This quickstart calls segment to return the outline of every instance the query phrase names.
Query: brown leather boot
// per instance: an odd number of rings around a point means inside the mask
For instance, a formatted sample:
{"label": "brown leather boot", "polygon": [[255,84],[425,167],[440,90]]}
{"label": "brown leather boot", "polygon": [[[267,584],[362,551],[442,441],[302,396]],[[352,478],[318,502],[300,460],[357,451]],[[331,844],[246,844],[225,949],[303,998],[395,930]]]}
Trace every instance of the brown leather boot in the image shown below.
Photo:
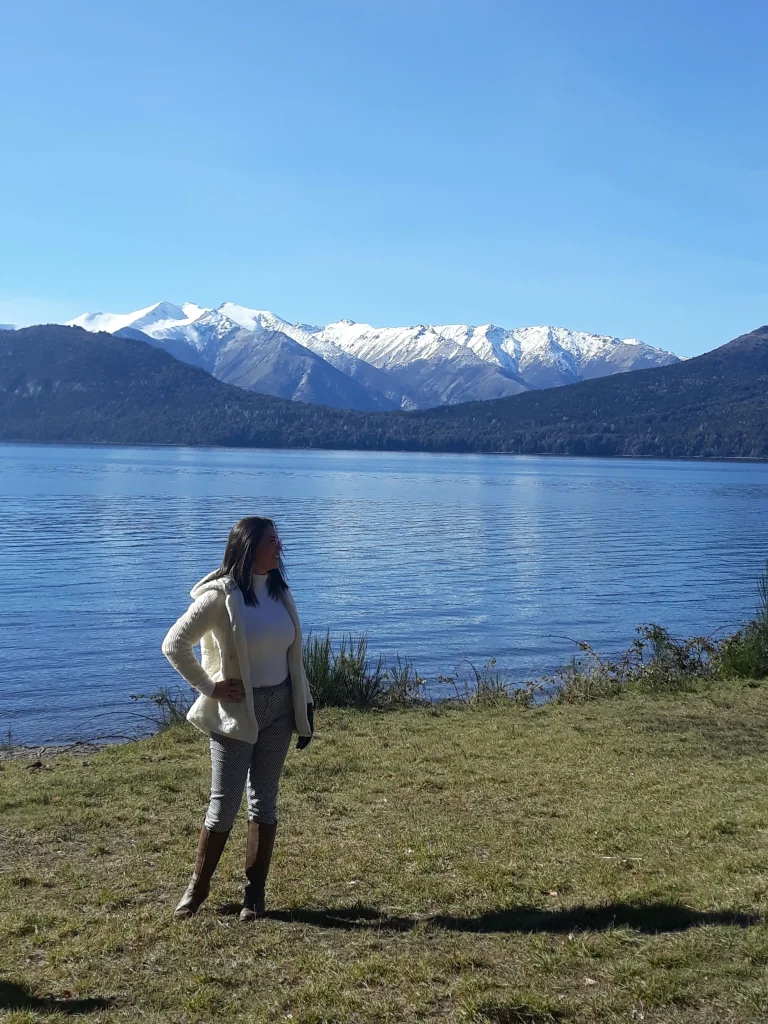
{"label": "brown leather boot", "polygon": [[265,824],[249,820],[245,871],[247,882],[245,889],[244,904],[240,914],[240,921],[248,922],[265,915],[265,886],[272,855],[276,832],[277,824]]}
{"label": "brown leather boot", "polygon": [[194,915],[208,896],[210,889],[210,882],[228,838],[230,832],[211,832],[203,825],[200,835],[194,871],[190,882],[181,900],[175,909],[174,916],[178,919],[185,919]]}

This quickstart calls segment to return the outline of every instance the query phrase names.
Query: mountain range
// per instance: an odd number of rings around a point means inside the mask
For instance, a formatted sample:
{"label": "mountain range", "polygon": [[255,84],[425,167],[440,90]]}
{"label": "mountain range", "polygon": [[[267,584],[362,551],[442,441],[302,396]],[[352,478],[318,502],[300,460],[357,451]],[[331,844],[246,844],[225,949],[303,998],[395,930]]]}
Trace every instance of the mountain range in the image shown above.
{"label": "mountain range", "polygon": [[618,456],[622,455],[768,458],[768,327],[762,327],[701,356],[661,367],[621,373],[545,390],[528,391],[514,396],[416,411],[364,412],[337,409],[259,394],[218,381],[200,366],[192,366],[140,339],[58,325],[48,325],[0,332],[0,441],[16,441],[288,447]]}
{"label": "mountain range", "polygon": [[440,405],[499,398],[643,368],[668,365],[680,361],[676,355],[632,339],[620,339],[552,327],[502,328],[487,324],[479,327],[468,325],[392,327],[378,328],[344,319],[324,327],[289,322],[272,313],[226,302],[213,310],[188,302],[179,306],[164,301],[128,314],[86,313],[69,321],[67,325],[150,342],[182,361],[203,368],[222,381],[265,394],[338,408],[376,411],[425,409]]}

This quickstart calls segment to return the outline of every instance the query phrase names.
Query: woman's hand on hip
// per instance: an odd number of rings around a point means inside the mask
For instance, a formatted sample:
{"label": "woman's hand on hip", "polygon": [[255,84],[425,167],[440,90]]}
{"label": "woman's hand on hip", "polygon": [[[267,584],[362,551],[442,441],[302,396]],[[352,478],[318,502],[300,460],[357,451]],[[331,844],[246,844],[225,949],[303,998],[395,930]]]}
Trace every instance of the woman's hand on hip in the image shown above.
{"label": "woman's hand on hip", "polygon": [[226,679],[216,683],[210,696],[214,699],[221,701],[242,702],[245,697],[245,692],[242,680],[238,679]]}

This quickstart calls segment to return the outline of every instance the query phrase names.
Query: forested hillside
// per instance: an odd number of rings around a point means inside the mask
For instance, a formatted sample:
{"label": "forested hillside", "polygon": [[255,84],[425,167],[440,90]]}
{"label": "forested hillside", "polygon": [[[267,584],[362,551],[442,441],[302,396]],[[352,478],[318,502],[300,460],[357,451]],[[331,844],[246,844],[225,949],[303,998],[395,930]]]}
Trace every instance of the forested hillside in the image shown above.
{"label": "forested hillside", "polygon": [[333,409],[259,395],[220,382],[201,369],[180,362],[159,349],[137,340],[86,332],[80,328],[52,325],[0,332],[0,440],[380,449],[615,455],[730,457],[768,457],[768,327],[763,327],[702,356],[665,367],[636,371],[507,398],[414,412],[365,413]]}

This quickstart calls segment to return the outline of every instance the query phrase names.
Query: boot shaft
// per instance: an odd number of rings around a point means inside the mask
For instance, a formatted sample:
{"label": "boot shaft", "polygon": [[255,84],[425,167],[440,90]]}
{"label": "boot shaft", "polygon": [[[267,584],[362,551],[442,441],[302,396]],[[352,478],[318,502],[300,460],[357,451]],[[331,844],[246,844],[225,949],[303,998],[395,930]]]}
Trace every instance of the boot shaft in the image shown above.
{"label": "boot shaft", "polygon": [[246,853],[245,874],[249,885],[263,890],[266,882],[271,862],[277,828],[277,824],[266,824],[249,820]]}
{"label": "boot shaft", "polygon": [[251,921],[258,917],[263,917],[265,913],[265,887],[271,861],[277,825],[249,821],[245,870],[247,882],[244,895],[244,904],[240,916],[240,921]]}
{"label": "boot shaft", "polygon": [[175,916],[180,919],[193,916],[209,894],[211,880],[229,836],[229,832],[211,832],[204,825],[200,834],[192,878],[181,900],[175,910]]}

